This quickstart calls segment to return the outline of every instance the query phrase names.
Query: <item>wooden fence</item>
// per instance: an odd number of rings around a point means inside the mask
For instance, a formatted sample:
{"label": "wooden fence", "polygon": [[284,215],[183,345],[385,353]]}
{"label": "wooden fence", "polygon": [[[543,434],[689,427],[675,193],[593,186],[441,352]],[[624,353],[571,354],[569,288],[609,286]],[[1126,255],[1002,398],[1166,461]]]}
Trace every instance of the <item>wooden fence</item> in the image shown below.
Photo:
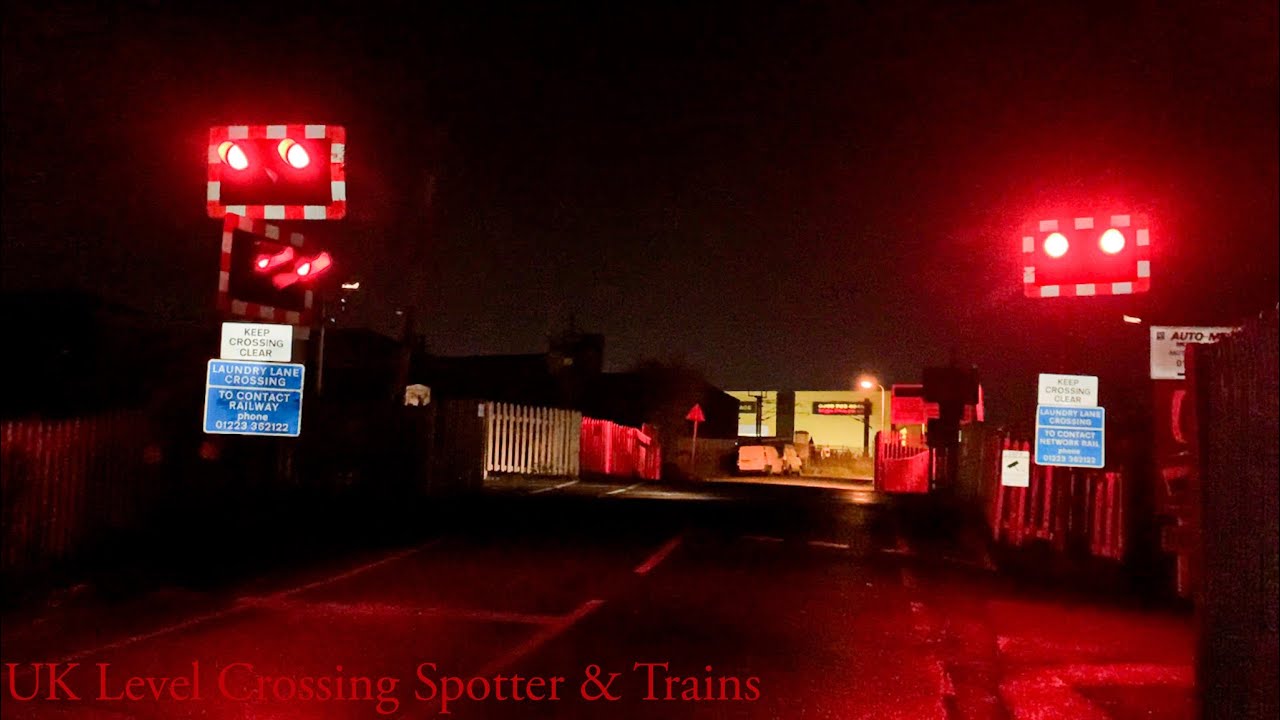
{"label": "wooden fence", "polygon": [[1280,639],[1277,612],[1280,582],[1280,487],[1280,370],[1280,305],[1245,323],[1241,330],[1212,344],[1188,346],[1187,376],[1194,401],[1193,448],[1199,456],[1192,462],[1190,499],[1197,511],[1188,514],[1185,547],[1191,551],[1191,582],[1197,607],[1200,634],[1197,684],[1201,689],[1201,714],[1206,720],[1277,717],[1280,677],[1275,660]]}
{"label": "wooden fence", "polygon": [[[1063,554],[1084,552],[1095,557],[1119,560],[1124,558],[1129,519],[1126,515],[1126,477],[1122,472],[1032,465],[1028,487],[1005,486],[1001,484],[1000,453],[989,453],[983,473],[988,521],[994,539],[1000,544],[1017,547],[1033,541],[1042,541]],[[1002,449],[1031,451],[1031,443],[1003,438]]]}
{"label": "wooden fence", "polygon": [[158,492],[156,468],[162,459],[161,447],[150,442],[146,415],[140,411],[122,411],[87,417],[64,419],[20,419],[0,421],[0,493],[3,497],[3,549],[0,553],[0,565],[5,573],[40,571],[67,560],[108,533],[134,525]]}
{"label": "wooden fence", "polygon": [[580,457],[580,470],[585,473],[594,473],[611,476],[656,480],[660,478],[662,459],[660,446],[652,428],[647,426],[639,429],[603,420],[582,417],[581,426]]}
{"label": "wooden fence", "polygon": [[930,489],[931,471],[931,453],[928,447],[902,444],[895,433],[878,433],[876,439],[874,486],[877,491],[891,493],[928,493]]}
{"label": "wooden fence", "polygon": [[484,467],[486,476],[502,473],[511,474],[576,477],[579,473],[582,414],[575,411],[487,402],[482,405],[485,421]]}

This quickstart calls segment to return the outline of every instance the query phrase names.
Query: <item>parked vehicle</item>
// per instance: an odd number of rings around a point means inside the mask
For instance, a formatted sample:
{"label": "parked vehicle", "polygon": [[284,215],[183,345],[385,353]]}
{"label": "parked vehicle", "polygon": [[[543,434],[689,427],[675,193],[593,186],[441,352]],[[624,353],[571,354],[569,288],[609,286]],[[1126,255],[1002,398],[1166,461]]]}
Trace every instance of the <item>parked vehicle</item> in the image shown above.
{"label": "parked vehicle", "polygon": [[788,443],[783,446],[782,460],[783,466],[783,473],[791,475],[800,475],[803,467],[803,460],[796,445]]}
{"label": "parked vehicle", "polygon": [[745,445],[738,448],[738,455],[737,468],[739,473],[762,473],[766,475],[780,474],[784,472],[784,463],[776,448],[768,445]]}

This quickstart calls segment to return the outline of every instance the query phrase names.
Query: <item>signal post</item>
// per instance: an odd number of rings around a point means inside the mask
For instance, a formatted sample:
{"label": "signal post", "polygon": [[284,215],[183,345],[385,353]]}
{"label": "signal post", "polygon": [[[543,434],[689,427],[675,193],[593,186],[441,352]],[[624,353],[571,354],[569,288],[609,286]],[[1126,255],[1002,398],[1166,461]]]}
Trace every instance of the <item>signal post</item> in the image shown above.
{"label": "signal post", "polygon": [[[318,321],[323,339],[324,299],[332,280],[335,259],[330,250],[308,240],[302,229],[310,222],[337,221],[346,216],[345,127],[334,125],[307,124],[219,125],[210,129],[207,151],[207,215],[223,221],[216,307],[225,321],[237,321],[238,331],[250,336],[291,336],[291,346],[302,342],[303,356],[311,327]],[[254,359],[230,358],[225,341],[221,357],[211,360],[206,392],[205,429],[207,433],[299,436],[305,366],[290,363],[292,350]],[[313,382],[316,393],[322,388],[323,358],[317,358]],[[289,417],[270,417],[271,412],[288,413]]]}

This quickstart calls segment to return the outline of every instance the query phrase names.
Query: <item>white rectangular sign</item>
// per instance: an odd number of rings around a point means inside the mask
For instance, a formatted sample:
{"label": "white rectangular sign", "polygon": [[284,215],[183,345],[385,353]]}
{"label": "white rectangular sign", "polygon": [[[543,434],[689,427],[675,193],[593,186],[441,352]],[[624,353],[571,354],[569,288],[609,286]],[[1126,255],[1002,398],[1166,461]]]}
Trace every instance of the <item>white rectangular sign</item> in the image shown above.
{"label": "white rectangular sign", "polygon": [[1047,374],[1039,374],[1038,404],[1074,407],[1094,407],[1098,405],[1098,378],[1094,376]]}
{"label": "white rectangular sign", "polygon": [[292,360],[293,325],[231,322],[224,322],[222,328],[220,360],[246,360],[287,363]]}
{"label": "white rectangular sign", "polygon": [[1233,332],[1238,328],[1222,327],[1150,326],[1150,379],[1184,379],[1186,348],[1187,344],[1201,344],[1215,342],[1222,337]]}
{"label": "white rectangular sign", "polygon": [[1030,451],[1003,450],[1001,460],[1001,485],[1015,487],[1029,487],[1029,483],[1031,460],[1031,455]]}

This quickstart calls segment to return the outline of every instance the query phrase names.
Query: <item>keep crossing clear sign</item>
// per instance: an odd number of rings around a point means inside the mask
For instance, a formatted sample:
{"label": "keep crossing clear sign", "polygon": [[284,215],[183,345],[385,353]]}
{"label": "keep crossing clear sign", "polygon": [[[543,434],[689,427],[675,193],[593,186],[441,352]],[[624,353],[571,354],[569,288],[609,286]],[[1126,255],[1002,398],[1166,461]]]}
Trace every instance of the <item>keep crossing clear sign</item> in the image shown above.
{"label": "keep crossing clear sign", "polygon": [[212,359],[208,364],[204,418],[204,432],[211,434],[230,434],[297,437],[300,433],[301,410],[305,371],[303,364]]}
{"label": "keep crossing clear sign", "polygon": [[1042,405],[1037,408],[1035,447],[1035,461],[1037,465],[1101,469],[1105,464],[1105,409],[1101,407],[1071,407]]}

